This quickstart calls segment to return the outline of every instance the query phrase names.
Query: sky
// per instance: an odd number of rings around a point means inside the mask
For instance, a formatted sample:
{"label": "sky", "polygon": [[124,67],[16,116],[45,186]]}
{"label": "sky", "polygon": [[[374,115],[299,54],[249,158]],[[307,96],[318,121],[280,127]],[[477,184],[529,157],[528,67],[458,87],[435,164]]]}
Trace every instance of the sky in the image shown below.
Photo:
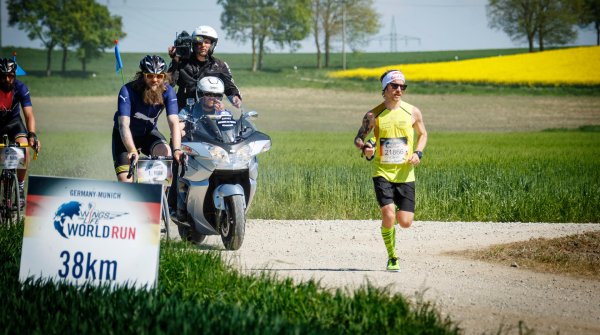
{"label": "sky", "polygon": [[[369,52],[464,50],[527,47],[526,41],[514,42],[505,33],[489,28],[486,13],[487,0],[374,0],[374,8],[379,15],[382,28],[367,44],[361,45],[360,51]],[[220,38],[215,53],[251,53],[250,43],[245,44],[227,39],[220,23],[221,7],[216,0],[172,0],[168,3],[145,0],[97,0],[100,4],[107,5],[112,15],[122,16],[126,37],[120,40],[119,45],[121,52],[166,52],[168,46],[172,45],[177,33],[185,30],[191,33],[198,25],[209,25],[216,29]],[[8,27],[8,16],[6,8],[6,0],[0,0],[1,20],[1,38],[2,46],[8,45],[21,47],[44,48],[39,40],[30,41],[25,33],[13,27]],[[590,29],[579,30],[578,38],[572,45],[595,45],[596,39],[594,31]],[[313,37],[308,37],[297,52],[315,52]],[[289,52],[289,50],[270,45],[270,52]],[[342,52],[342,45],[339,40],[334,46],[334,51]]]}

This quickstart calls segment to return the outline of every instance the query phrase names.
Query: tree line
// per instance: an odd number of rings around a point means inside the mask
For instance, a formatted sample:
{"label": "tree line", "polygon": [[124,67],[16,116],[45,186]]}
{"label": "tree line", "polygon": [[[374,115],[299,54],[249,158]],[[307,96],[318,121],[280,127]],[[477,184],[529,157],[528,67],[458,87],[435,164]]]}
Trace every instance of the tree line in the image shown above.
{"label": "tree line", "polygon": [[75,48],[77,57],[80,61],[84,72],[86,71],[86,65],[89,60],[100,56],[105,49],[114,45],[114,40],[127,36],[122,30],[122,17],[111,15],[107,7],[99,4],[92,0],[7,0],[7,7],[9,18],[9,24],[27,32],[29,39],[34,40],[40,40],[46,49],[46,75],[51,76],[52,51],[56,48],[61,48],[63,52],[62,61],[62,73],[66,71],[68,48]]}
{"label": "tree line", "polygon": [[[374,7],[374,0],[215,0],[223,9],[221,16],[221,27],[229,39],[250,44],[253,71],[262,70],[265,53],[271,51],[270,46],[281,48],[287,47],[293,52],[299,50],[301,41],[311,37],[316,49],[316,68],[330,67],[332,51],[341,45],[355,51],[360,50],[372,35],[376,34],[381,28],[380,18]],[[87,63],[90,59],[101,56],[104,50],[113,46],[114,40],[124,38],[121,16],[111,15],[107,7],[99,4],[93,0],[7,0],[9,24],[27,32],[29,38],[41,40],[47,52],[46,75],[51,75],[52,52],[56,47],[63,50],[62,71],[66,70],[67,50],[73,47],[85,73]],[[536,42],[541,52],[548,45],[564,45],[574,41],[577,35],[576,26],[585,27],[593,25],[597,35],[597,44],[600,45],[600,0],[488,0],[487,11],[489,27],[503,31],[515,41],[527,41],[530,53],[534,51]]]}
{"label": "tree line", "polygon": [[533,52],[536,40],[539,51],[543,51],[547,45],[565,45],[575,40],[577,36],[576,26],[585,27],[593,24],[596,32],[596,43],[600,46],[600,0],[489,0],[487,7],[487,14],[490,27],[504,31],[514,41],[527,40],[529,52]]}

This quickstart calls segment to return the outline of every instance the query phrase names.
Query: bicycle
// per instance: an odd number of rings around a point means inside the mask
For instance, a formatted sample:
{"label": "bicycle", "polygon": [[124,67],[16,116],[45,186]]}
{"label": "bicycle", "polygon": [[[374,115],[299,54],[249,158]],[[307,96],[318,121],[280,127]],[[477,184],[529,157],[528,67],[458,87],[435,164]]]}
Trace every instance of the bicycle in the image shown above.
{"label": "bicycle", "polygon": [[170,215],[167,200],[167,196],[172,178],[172,166],[173,156],[144,156],[139,158],[135,164],[135,156],[133,156],[131,160],[127,177],[128,179],[133,177],[133,183],[163,184],[161,211],[161,218],[164,222],[167,240],[170,239],[169,225],[170,219]]}
{"label": "bicycle", "polygon": [[[3,138],[3,143],[0,143],[0,166],[2,169],[0,176],[0,224],[8,223],[9,225],[20,222],[22,214],[22,208],[20,202],[20,193],[16,170],[25,167],[25,151],[27,147],[30,147],[28,143],[9,143],[7,134]],[[37,148],[34,147],[34,160],[37,159]]]}

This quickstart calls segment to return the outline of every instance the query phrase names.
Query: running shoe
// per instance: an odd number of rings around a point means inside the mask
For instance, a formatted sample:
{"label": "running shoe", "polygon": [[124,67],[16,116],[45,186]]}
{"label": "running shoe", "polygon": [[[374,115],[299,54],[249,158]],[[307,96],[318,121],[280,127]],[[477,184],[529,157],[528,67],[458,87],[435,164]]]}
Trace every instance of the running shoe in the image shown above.
{"label": "running shoe", "polygon": [[387,266],[387,271],[398,272],[400,271],[399,262],[397,257],[393,257],[393,258],[388,259]]}

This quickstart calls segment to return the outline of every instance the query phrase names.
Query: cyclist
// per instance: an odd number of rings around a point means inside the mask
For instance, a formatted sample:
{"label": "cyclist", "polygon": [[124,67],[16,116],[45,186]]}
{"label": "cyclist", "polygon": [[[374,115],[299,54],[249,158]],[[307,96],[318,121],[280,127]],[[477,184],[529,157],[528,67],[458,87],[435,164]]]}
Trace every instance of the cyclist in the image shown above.
{"label": "cyclist", "polygon": [[114,124],[112,138],[112,152],[115,170],[119,181],[132,182],[132,178],[127,178],[130,161],[137,161],[138,156],[137,147],[146,155],[171,156],[171,150],[164,136],[157,130],[157,122],[162,110],[166,109],[167,119],[171,134],[174,158],[178,163],[182,156],[180,129],[178,125],[178,115],[176,97],[173,89],[168,83],[169,75],[166,71],[166,63],[162,57],[154,55],[147,55],[140,62],[139,66],[140,70],[136,73],[134,80],[124,85],[119,92],[118,101],[118,109],[114,116]]}
{"label": "cyclist", "polygon": [[[15,61],[9,58],[0,58],[0,138],[7,134],[10,142],[27,143],[38,151],[41,146],[36,134],[36,124],[29,90],[25,84],[16,79],[16,75],[17,65]],[[17,169],[17,178],[19,182],[20,200],[21,208],[24,204],[24,182],[26,174],[26,169]],[[20,115],[20,106],[22,108],[25,121],[25,125]],[[26,163],[28,160],[28,154],[26,149]]]}
{"label": "cyclist", "polygon": [[[222,130],[236,126],[231,112],[225,109],[222,101],[225,89],[223,81],[217,77],[209,76],[201,79],[198,84],[198,92],[202,109],[194,109],[194,113],[201,112],[201,114],[192,114],[192,118],[196,119],[200,117],[204,114],[212,114],[221,115],[221,117],[217,122],[218,127]],[[174,217],[180,221],[185,221],[187,216],[186,209],[181,205],[186,195],[178,192],[173,194],[177,194],[178,201],[171,204],[171,211]],[[173,179],[171,189],[181,191],[177,188],[179,185],[177,181],[178,175],[178,169],[174,167]],[[191,132],[183,130],[185,125],[182,121],[180,125],[183,134],[183,140],[189,140],[189,135]]]}
{"label": "cyclist", "polygon": [[241,95],[239,90],[235,84],[229,67],[227,63],[214,57],[213,53],[218,41],[218,36],[215,30],[209,26],[198,26],[192,34],[192,47],[193,55],[188,59],[182,59],[176,55],[176,50],[175,46],[170,46],[168,52],[172,60],[169,70],[172,74],[172,79],[171,84],[178,84],[177,98],[179,109],[185,107],[187,98],[195,98],[197,82],[204,77],[209,76],[214,76],[220,78],[224,83],[224,92],[228,97],[231,103],[238,108],[241,106]]}
{"label": "cyclist", "polygon": [[[427,140],[427,132],[424,124],[422,112],[416,107],[402,100],[407,87],[404,74],[398,70],[388,70],[381,77],[383,103],[366,113],[354,141],[355,146],[362,151],[368,160],[374,159],[373,170],[372,174],[376,198],[379,204],[382,218],[381,233],[388,255],[387,271],[401,271],[395,249],[396,222],[403,228],[409,228],[412,224],[414,218],[415,204],[415,176],[414,169],[420,163]],[[375,137],[365,143],[365,138],[372,131]]]}

